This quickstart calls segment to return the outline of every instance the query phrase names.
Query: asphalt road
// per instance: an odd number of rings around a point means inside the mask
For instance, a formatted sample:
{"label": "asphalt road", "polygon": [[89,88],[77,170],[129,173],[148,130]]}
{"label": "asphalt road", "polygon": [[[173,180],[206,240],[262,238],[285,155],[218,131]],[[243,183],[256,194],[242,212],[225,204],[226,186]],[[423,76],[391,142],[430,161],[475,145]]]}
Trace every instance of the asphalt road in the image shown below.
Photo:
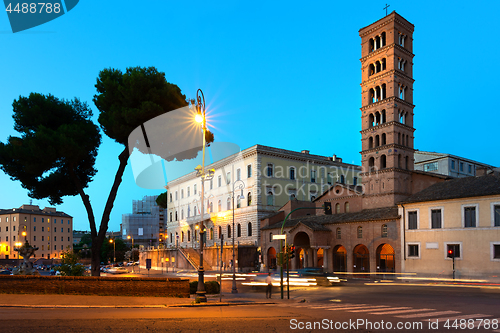
{"label": "asphalt road", "polygon": [[[362,283],[350,283],[345,285],[327,288],[323,287],[296,289],[292,291],[290,300],[282,302],[278,300],[279,294],[275,293],[273,297],[278,303],[272,305],[218,306],[195,308],[190,307],[180,308],[149,309],[129,308],[74,309],[68,308],[47,309],[33,308],[0,308],[0,332],[292,332],[330,331],[336,332],[500,332],[500,326],[491,323],[500,319],[500,289],[430,286],[366,285]],[[258,291],[252,298],[265,300],[264,295]],[[453,326],[455,317],[459,319],[455,328]],[[448,318],[449,328],[443,327]],[[460,317],[463,321],[461,327]]]}

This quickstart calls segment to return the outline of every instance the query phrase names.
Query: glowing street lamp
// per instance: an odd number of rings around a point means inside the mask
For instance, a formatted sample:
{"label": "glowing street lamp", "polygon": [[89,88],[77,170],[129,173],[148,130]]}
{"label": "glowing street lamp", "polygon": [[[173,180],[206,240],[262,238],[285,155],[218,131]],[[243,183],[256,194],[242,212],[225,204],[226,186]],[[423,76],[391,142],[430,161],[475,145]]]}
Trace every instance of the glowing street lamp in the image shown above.
{"label": "glowing street lamp", "polygon": [[110,238],[109,241],[109,242],[113,244],[113,248],[114,258],[113,262],[116,263],[116,257],[115,244],[116,244],[114,240],[115,239]]}

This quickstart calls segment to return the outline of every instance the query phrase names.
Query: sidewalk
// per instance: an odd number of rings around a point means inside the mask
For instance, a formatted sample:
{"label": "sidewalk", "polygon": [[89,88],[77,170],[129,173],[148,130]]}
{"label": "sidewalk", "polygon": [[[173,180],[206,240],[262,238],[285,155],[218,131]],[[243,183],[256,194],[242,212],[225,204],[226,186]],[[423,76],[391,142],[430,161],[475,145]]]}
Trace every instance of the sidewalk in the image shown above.
{"label": "sidewalk", "polygon": [[49,294],[45,295],[29,294],[0,294],[0,308],[5,307],[52,308],[155,308],[215,306],[273,304],[286,301],[293,302],[293,300],[284,300],[278,299],[279,295],[276,296],[277,299],[266,299],[264,294],[222,294],[222,302],[219,301],[219,295],[211,295],[207,296],[207,303],[202,303],[196,304],[194,294],[189,298],[155,297],[108,296],[68,295]]}

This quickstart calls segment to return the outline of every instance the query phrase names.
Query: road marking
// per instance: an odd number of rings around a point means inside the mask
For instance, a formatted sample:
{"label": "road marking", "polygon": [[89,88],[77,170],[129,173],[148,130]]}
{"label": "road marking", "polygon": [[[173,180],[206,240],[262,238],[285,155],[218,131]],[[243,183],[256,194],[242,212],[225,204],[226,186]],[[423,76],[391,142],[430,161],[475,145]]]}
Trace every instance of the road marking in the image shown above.
{"label": "road marking", "polygon": [[429,317],[436,317],[436,316],[452,314],[461,313],[458,311],[442,311],[440,312],[430,312],[426,313],[414,314],[400,316],[396,316],[394,317],[401,318],[410,318]]}
{"label": "road marking", "polygon": [[436,319],[432,319],[432,320],[442,322],[446,322],[447,320],[454,321],[454,320],[467,319],[480,318],[489,317],[493,315],[478,314],[474,314],[472,315],[467,315],[451,317],[440,318]]}
{"label": "road marking", "polygon": [[309,308],[314,309],[319,309],[324,308],[328,308],[331,306],[313,306]]}
{"label": "road marking", "polygon": [[[373,306],[368,309],[363,309],[359,310],[359,309],[347,311],[350,312],[354,312],[352,313],[361,312],[365,312],[374,311],[379,309],[381,310],[388,310],[386,309],[380,309],[381,308],[389,308],[389,306],[385,305],[381,305],[377,306]],[[378,309],[376,309],[377,307]]]}
{"label": "road marking", "polygon": [[[390,311],[384,312],[385,308],[381,310],[383,311],[370,313],[370,314],[379,315],[397,314],[408,313],[416,312],[431,311],[436,310],[434,309],[412,309],[408,307],[402,307],[401,310],[396,310],[397,308],[393,309],[396,311]],[[404,309],[410,309],[408,310],[402,310]],[[389,310],[391,309],[386,309]]]}
{"label": "road marking", "polygon": [[375,310],[379,308],[379,306],[370,306],[366,307],[365,305],[357,305],[355,306],[351,306],[337,307],[333,307],[326,309],[329,310],[335,311],[338,310],[352,310],[363,309],[367,309],[372,308],[370,309]]}

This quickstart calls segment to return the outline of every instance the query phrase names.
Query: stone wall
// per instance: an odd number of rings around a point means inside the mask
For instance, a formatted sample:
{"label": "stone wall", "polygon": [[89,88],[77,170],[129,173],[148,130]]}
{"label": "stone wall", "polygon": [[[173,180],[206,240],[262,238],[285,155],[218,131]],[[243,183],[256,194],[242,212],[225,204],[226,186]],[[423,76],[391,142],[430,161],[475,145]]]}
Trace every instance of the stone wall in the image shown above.
{"label": "stone wall", "polygon": [[62,294],[85,295],[114,296],[147,296],[170,297],[189,297],[189,280],[177,278],[148,278],[126,277],[72,277],[50,276],[0,276],[0,293],[39,294]]}

